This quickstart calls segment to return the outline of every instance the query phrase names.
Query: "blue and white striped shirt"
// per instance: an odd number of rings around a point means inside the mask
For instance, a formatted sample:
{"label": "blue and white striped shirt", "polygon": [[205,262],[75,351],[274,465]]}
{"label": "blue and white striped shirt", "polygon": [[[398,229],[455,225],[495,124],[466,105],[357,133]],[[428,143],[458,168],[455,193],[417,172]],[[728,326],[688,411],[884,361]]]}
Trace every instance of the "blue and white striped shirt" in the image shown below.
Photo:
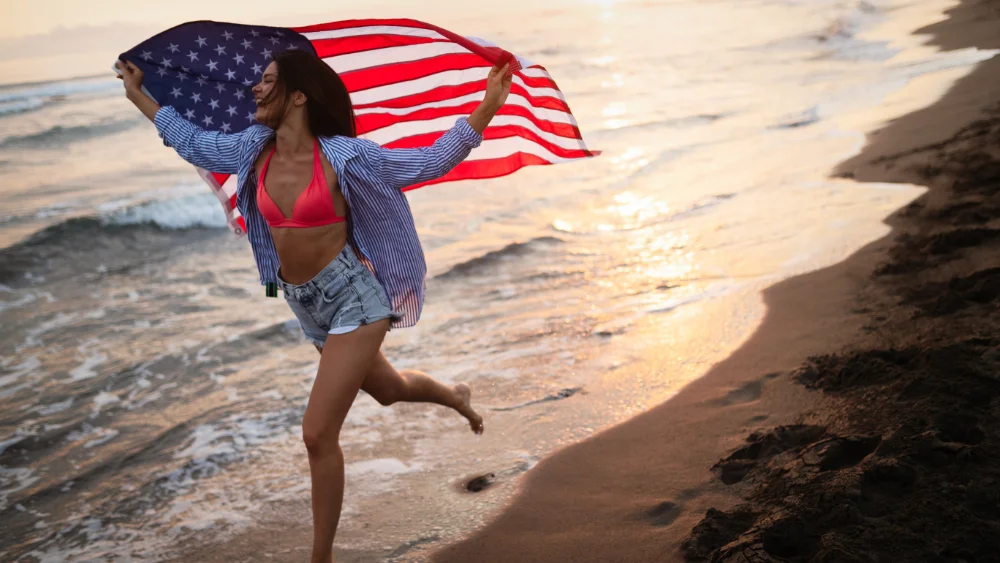
{"label": "blue and white striped shirt", "polygon": [[[413,149],[386,149],[369,140],[337,136],[319,138],[320,148],[337,173],[339,185],[350,210],[350,241],[361,258],[367,261],[392,301],[393,310],[402,317],[392,323],[393,328],[413,326],[419,318],[424,300],[426,264],[409,205],[401,190],[408,186],[441,177],[467,157],[482,142],[482,136],[471,127],[465,118],[460,118],[453,127],[429,147]],[[205,131],[185,119],[171,107],[165,106],[157,112],[154,122],[161,138],[189,163],[214,172],[238,175],[237,207],[243,216],[262,284],[276,282],[279,260],[269,229],[257,206],[255,162],[263,148],[274,135],[274,131],[262,125],[255,125],[235,134]]]}

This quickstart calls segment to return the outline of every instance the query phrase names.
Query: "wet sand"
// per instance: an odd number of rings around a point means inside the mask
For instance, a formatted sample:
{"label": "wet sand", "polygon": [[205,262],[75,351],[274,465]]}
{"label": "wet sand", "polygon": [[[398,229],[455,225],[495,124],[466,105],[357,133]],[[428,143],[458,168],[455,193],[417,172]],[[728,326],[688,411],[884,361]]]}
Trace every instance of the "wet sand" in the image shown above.
{"label": "wet sand", "polygon": [[[886,220],[893,232],[834,266],[784,281],[763,292],[768,314],[755,334],[741,348],[667,403],[546,459],[528,474],[517,497],[496,520],[469,538],[437,552],[434,561],[449,562],[830,561],[1000,561],[1000,351],[1000,323],[996,314],[1000,285],[1000,73],[1000,57],[994,57],[960,80],[935,104],[891,122],[869,136],[865,149],[831,174],[864,182],[916,183],[930,191]],[[950,11],[948,20],[918,31],[942,49],[1000,49],[1000,2],[972,0]]]}

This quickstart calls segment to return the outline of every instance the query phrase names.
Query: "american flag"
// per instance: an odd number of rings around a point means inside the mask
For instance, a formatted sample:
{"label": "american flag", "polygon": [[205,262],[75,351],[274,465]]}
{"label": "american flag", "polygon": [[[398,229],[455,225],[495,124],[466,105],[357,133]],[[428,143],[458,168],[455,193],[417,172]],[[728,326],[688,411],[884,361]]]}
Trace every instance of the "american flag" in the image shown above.
{"label": "american flag", "polygon": [[[409,19],[361,19],[292,28],[283,28],[202,21],[183,24],[154,36],[121,55],[145,71],[144,88],[160,105],[171,105],[187,119],[205,129],[236,133],[253,124],[255,108],[251,87],[257,83],[273,55],[292,48],[314,52],[340,74],[351,95],[357,117],[357,133],[387,148],[428,146],[452,126],[457,117],[470,114],[484,97],[488,69],[497,63],[510,62],[514,77],[509,99],[484,133],[484,141],[466,160],[442,178],[406,189],[439,182],[500,177],[527,165],[550,164],[594,156],[584,143],[579,129],[562,93],[544,68],[481,39],[464,37],[427,23]],[[240,235],[246,228],[235,205],[236,179],[199,168],[199,172],[218,197],[232,229]]]}

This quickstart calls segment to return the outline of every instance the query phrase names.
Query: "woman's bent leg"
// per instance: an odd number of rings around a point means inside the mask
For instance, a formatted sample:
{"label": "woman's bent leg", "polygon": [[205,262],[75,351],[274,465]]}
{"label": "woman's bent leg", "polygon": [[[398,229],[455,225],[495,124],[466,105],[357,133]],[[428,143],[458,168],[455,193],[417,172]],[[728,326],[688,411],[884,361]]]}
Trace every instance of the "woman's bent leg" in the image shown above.
{"label": "woman's bent leg", "polygon": [[399,402],[421,402],[432,403],[452,408],[468,419],[472,430],[478,434],[483,432],[483,422],[481,416],[470,406],[471,392],[468,386],[462,383],[451,388],[418,371],[410,370],[397,371],[380,351],[372,363],[371,370],[366,377],[361,388],[383,405],[387,406]]}

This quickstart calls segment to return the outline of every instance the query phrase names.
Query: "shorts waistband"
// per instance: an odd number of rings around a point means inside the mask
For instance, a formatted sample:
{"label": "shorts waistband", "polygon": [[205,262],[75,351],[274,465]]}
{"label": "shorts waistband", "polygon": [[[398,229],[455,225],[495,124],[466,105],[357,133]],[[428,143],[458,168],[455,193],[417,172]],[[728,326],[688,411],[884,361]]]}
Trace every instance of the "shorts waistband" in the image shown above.
{"label": "shorts waistband", "polygon": [[281,279],[280,270],[276,276],[278,286],[286,293],[293,292],[297,290],[305,290],[318,289],[324,286],[337,276],[352,269],[360,264],[350,245],[348,243],[344,248],[334,259],[309,281],[299,285],[288,283]]}

